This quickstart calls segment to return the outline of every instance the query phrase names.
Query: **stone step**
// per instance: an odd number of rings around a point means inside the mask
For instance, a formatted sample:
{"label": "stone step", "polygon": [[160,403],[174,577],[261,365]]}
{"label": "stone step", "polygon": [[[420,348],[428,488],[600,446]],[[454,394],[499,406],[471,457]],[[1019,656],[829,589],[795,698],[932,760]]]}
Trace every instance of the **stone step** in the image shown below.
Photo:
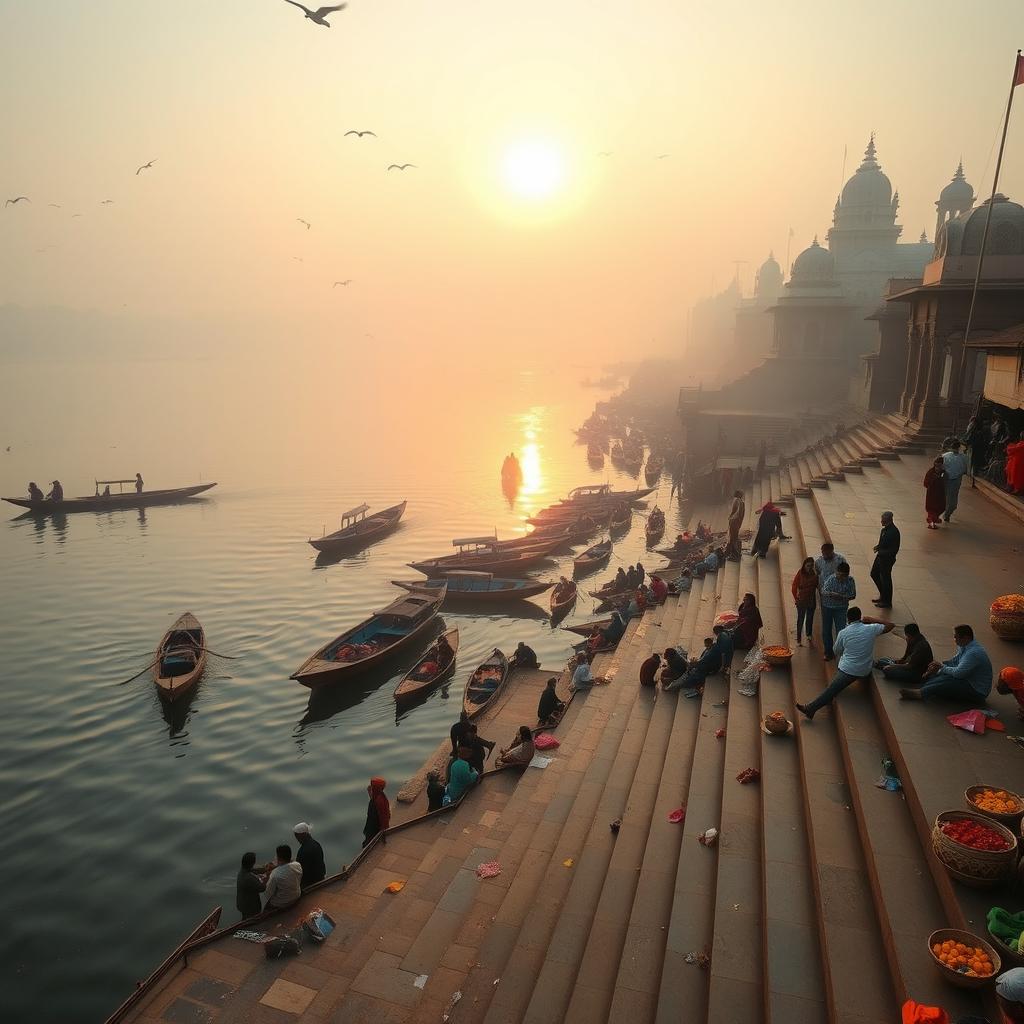
{"label": "stone step", "polygon": [[1001,511],[1020,522],[1024,522],[1024,500],[1003,490],[986,480],[977,477],[975,481],[975,489]]}
{"label": "stone step", "polygon": [[[680,701],[699,705],[691,775],[685,800],[686,814],[675,878],[655,1020],[659,1022],[678,1021],[681,1007],[685,1007],[689,1019],[700,1019],[707,1015],[708,976],[700,968],[686,963],[685,957],[692,952],[711,951],[714,916],[714,883],[717,865],[714,849],[701,846],[696,837],[708,827],[718,828],[721,810],[721,781],[724,747],[715,736],[715,731],[725,726],[727,708],[719,706],[728,689],[719,675],[707,680],[703,697],[695,700],[680,697]],[[709,635],[717,609],[716,590],[705,577],[703,599],[690,636],[691,651],[701,650],[703,637]]]}
{"label": "stone step", "polygon": [[[759,790],[762,821],[762,913],[764,924],[764,1016],[768,1024],[822,1024],[828,1020],[815,904],[812,886],[805,810],[801,795],[799,752],[794,736],[774,737],[760,733],[762,772]],[[779,545],[777,559],[769,558],[760,567],[760,599],[766,639],[793,643],[794,632],[788,629],[783,607],[793,606],[789,583],[807,553],[798,524],[793,524],[794,541]],[[760,676],[759,709],[761,717],[780,710],[791,722],[795,718],[789,669],[774,669]],[[777,590],[776,604],[772,607],[767,595],[774,585]]]}
{"label": "stone step", "polygon": [[[896,999],[881,951],[881,934],[875,913],[849,790],[833,724],[825,719],[811,723],[796,721],[801,783],[810,854],[811,880],[814,893],[829,1019],[838,1022],[891,1022]],[[792,662],[792,683],[796,701],[806,702],[822,690],[823,668],[820,649],[796,648]],[[811,499],[799,499],[795,509],[805,552],[820,549],[822,531]],[[789,601],[782,604],[787,631],[795,629],[795,610]]]}

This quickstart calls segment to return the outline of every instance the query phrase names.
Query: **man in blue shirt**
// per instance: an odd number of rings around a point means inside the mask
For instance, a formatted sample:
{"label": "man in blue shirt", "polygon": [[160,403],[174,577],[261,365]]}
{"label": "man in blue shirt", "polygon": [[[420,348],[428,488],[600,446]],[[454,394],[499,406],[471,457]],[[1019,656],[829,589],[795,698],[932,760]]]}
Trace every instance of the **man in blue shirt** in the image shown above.
{"label": "man in blue shirt", "polygon": [[963,477],[969,468],[968,457],[961,452],[961,444],[959,440],[954,439],[951,443],[948,450],[942,454],[943,465],[946,472],[946,504],[943,518],[948,523],[958,506],[958,497]]}
{"label": "man in blue shirt", "polygon": [[900,689],[900,696],[905,699],[928,699],[934,697],[946,698],[974,704],[983,704],[992,689],[993,669],[989,656],[980,643],[974,639],[973,628],[962,623],[954,628],[954,635],[957,651],[953,657],[941,663],[933,662],[928,666],[921,689]]}
{"label": "man in blue shirt", "polygon": [[848,625],[836,636],[834,650],[840,656],[837,673],[831,684],[817,697],[806,705],[797,703],[796,707],[808,720],[812,720],[816,712],[822,707],[831,704],[837,695],[859,678],[871,676],[874,660],[874,643],[878,636],[891,631],[894,627],[893,623],[862,616],[859,607],[851,607],[847,613]]}
{"label": "man in blue shirt", "polygon": [[833,635],[839,633],[847,623],[847,613],[851,601],[856,598],[856,581],[851,577],[849,563],[839,562],[834,574],[826,578],[821,584],[822,628],[825,661],[831,661],[834,657]]}
{"label": "man in blue shirt", "polygon": [[715,625],[712,630],[716,638],[715,642],[720,651],[723,674],[727,680],[730,676],[735,647],[733,633],[722,625]]}

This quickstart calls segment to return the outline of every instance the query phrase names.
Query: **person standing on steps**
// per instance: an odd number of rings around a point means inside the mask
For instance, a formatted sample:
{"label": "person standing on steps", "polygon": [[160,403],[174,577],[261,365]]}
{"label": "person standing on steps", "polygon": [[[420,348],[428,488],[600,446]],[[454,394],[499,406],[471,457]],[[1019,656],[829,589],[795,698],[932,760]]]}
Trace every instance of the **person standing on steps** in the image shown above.
{"label": "person standing on steps", "polygon": [[796,638],[798,646],[802,646],[802,637],[805,629],[809,647],[813,645],[812,632],[814,615],[817,605],[817,597],[819,586],[819,578],[813,557],[806,557],[794,577],[791,587],[797,614]]}
{"label": "person standing on steps", "polygon": [[881,514],[880,522],[881,526],[878,543],[874,548],[875,557],[870,574],[879,591],[879,598],[872,600],[878,608],[887,609],[892,607],[892,571],[899,551],[901,539],[900,532],[893,522],[893,512],[886,511]]}
{"label": "person standing on steps", "polygon": [[959,441],[954,439],[951,443],[948,451],[943,453],[942,459],[946,474],[946,504],[943,516],[945,522],[949,522],[958,505],[958,497],[963,477],[968,469],[968,459],[961,451],[961,445]]}
{"label": "person standing on steps", "polygon": [[850,602],[856,598],[856,582],[850,574],[849,564],[844,561],[839,563],[834,573],[823,581],[821,590],[822,606],[822,635],[825,661],[832,661],[834,657],[834,638],[845,626]]}
{"label": "person standing on steps", "polygon": [[874,661],[873,655],[875,639],[895,628],[893,623],[862,616],[860,609],[855,606],[849,608],[847,615],[848,625],[838,633],[833,650],[840,655],[837,672],[831,684],[819,695],[806,705],[797,703],[795,708],[810,721],[820,708],[831,704],[840,693],[859,678],[865,678],[871,674]]}
{"label": "person standing on steps", "polygon": [[824,582],[835,573],[840,563],[848,561],[844,555],[836,551],[832,542],[826,542],[821,545],[821,554],[814,559],[814,567],[818,575],[818,591],[820,595]]}
{"label": "person standing on steps", "polygon": [[324,854],[321,844],[313,838],[311,825],[305,822],[300,822],[294,826],[293,833],[298,844],[295,859],[302,868],[301,885],[303,889],[322,880],[326,877],[326,870]]}
{"label": "person standing on steps", "polygon": [[742,551],[739,535],[745,515],[745,503],[743,490],[735,490],[728,518],[729,537],[726,552],[728,559],[737,560],[741,557]]}

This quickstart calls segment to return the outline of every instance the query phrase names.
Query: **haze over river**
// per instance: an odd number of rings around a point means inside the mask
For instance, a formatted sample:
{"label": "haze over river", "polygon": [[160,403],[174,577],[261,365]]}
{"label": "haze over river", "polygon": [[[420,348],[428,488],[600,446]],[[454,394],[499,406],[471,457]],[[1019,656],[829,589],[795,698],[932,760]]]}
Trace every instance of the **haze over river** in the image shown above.
{"label": "haze over river", "polygon": [[[68,495],[92,493],[94,478],[143,476],[152,489],[217,479],[210,500],[186,506],[40,519],[19,517],[11,505],[0,523],[3,713],[0,719],[0,781],[7,910],[1,957],[6,1020],[100,1021],[214,905],[224,905],[224,922],[234,921],[234,877],[241,852],[252,848],[265,861],[299,819],[312,822],[333,871],[359,850],[369,775],[383,774],[392,797],[444,736],[457,714],[467,673],[496,645],[509,653],[522,638],[555,670],[564,664],[573,635],[549,627],[546,594],[512,617],[444,613],[461,631],[459,662],[447,699],[439,692],[397,721],[391,690],[414,656],[317,696],[287,677],[316,647],[401,594],[388,580],[416,577],[405,562],[451,550],[451,538],[497,531],[504,537],[523,531],[522,517],[580,484],[610,479],[625,488],[636,480],[612,470],[592,472],[572,433],[601,394],[576,385],[587,369],[528,369],[454,379],[443,367],[397,376],[370,366],[367,381],[336,363],[319,367],[300,350],[281,362],[253,359],[239,372],[237,357],[90,364],[76,357],[7,364],[0,387],[1,493],[22,494],[31,478],[45,488],[58,476]],[[239,660],[212,659],[193,699],[170,713],[160,704],[148,672],[126,686],[117,684],[148,664],[161,632],[185,609],[200,617],[211,649]],[[365,501],[376,509],[404,499],[410,503],[401,529],[361,553],[319,570],[305,538],[335,528],[341,511]],[[500,491],[500,462],[513,449],[524,463],[525,483],[513,506]],[[643,520],[637,514],[610,567],[635,561],[643,550]],[[571,553],[536,575],[552,579],[571,570]],[[591,602],[584,598],[567,621],[593,618]]]}

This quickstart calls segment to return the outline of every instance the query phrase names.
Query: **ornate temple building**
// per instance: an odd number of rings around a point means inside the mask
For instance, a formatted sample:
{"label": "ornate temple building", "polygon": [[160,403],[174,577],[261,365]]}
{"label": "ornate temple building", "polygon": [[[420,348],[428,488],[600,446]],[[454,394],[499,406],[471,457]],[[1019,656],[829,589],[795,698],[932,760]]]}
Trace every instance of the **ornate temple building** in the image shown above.
{"label": "ornate temple building", "polygon": [[[739,375],[718,389],[683,389],[679,410],[693,467],[737,466],[755,460],[762,443],[770,450],[801,420],[845,408],[902,413],[912,422],[937,428],[957,422],[982,389],[985,355],[978,339],[1024,321],[1024,208],[999,195],[995,203],[971,341],[965,346],[963,335],[987,205],[974,206],[975,195],[960,164],[936,202],[936,243],[930,242],[923,231],[916,242],[901,242],[902,227],[897,223],[899,196],[879,163],[873,135],[861,163],[838,195],[824,247],[817,238],[795,258],[786,283],[775,259],[769,258],[759,272],[754,297],[736,300],[730,364]],[[720,324],[714,344],[722,346]]]}

